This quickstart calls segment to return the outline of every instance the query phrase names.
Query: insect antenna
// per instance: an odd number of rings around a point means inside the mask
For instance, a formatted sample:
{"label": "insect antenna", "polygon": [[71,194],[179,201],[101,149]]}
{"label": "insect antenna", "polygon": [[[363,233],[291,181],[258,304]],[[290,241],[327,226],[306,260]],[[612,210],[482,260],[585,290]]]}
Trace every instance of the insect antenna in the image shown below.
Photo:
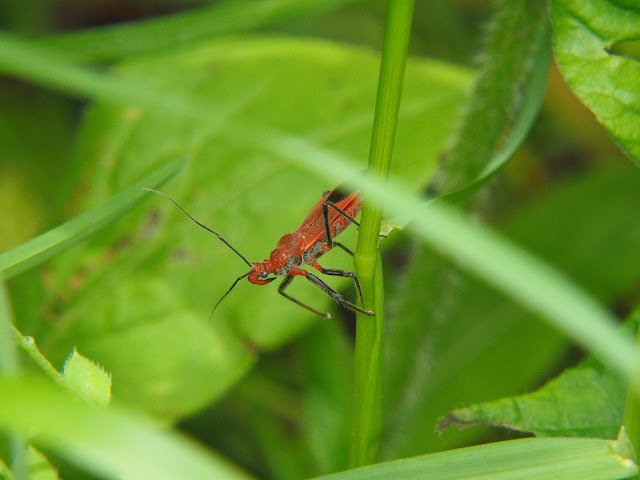
{"label": "insect antenna", "polygon": [[[169,200],[175,205],[188,217],[199,226],[218,237],[218,239],[226,245],[234,252],[248,265],[253,268],[253,265],[240,253],[227,241],[219,234],[197,220],[193,217],[182,207],[174,200],[165,194],[159,191],[149,188],[143,187],[143,190],[149,191],[159,195]],[[241,279],[248,275],[248,273],[241,277],[235,282],[231,288]]]}
{"label": "insect antenna", "polygon": [[238,283],[241,280],[245,278],[251,273],[252,273],[253,269],[248,272],[237,278],[226,292],[218,301],[213,308],[211,312],[209,318],[210,322],[212,318],[215,311],[224,298],[229,294]]}

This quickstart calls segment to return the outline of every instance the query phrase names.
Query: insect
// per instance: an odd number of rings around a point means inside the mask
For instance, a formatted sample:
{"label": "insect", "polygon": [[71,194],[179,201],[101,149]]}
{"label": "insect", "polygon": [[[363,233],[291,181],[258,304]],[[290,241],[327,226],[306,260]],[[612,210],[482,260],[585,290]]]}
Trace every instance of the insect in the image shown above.
{"label": "insect", "polygon": [[324,193],[321,199],[311,210],[298,229],[281,237],[268,259],[261,262],[250,262],[219,234],[195,219],[175,201],[163,193],[149,188],[144,189],[160,195],[171,201],[186,215],[198,225],[216,236],[245,262],[252,270],[237,278],[213,308],[212,314],[221,302],[234,288],[240,280],[247,278],[250,283],[258,285],[265,285],[280,277],[284,278],[278,289],[279,294],[311,312],[324,318],[330,318],[330,313],[323,313],[284,292],[296,276],[304,277],[310,282],[321,289],[343,307],[373,317],[373,312],[361,308],[345,299],[317,276],[300,267],[306,264],[326,275],[347,277],[353,279],[360,302],[363,298],[361,287],[357,276],[352,272],[343,270],[323,268],[316,259],[336,246],[353,256],[353,252],[333,239],[352,223],[360,225],[354,218],[361,208],[362,200],[359,192],[345,192],[344,187],[340,186],[336,189]]}

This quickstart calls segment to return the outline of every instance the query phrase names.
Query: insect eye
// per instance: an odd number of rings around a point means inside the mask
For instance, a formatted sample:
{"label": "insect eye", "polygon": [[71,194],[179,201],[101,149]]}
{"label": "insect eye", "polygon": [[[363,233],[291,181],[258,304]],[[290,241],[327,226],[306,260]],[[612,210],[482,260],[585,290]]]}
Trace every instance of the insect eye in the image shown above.
{"label": "insect eye", "polygon": [[261,273],[261,277],[264,278],[266,278],[268,276],[268,272],[265,270]]}

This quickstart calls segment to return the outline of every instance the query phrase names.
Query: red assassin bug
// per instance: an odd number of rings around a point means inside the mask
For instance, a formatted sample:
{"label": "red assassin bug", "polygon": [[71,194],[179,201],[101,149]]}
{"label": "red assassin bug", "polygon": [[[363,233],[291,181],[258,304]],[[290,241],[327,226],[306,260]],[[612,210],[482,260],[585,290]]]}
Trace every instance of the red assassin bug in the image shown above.
{"label": "red assassin bug", "polygon": [[[318,277],[299,267],[305,263],[326,275],[347,277],[353,279],[360,299],[362,302],[362,293],[359,281],[353,272],[335,269],[327,269],[318,264],[316,259],[336,246],[353,256],[353,252],[333,239],[352,223],[359,225],[354,218],[361,208],[362,200],[358,191],[344,194],[344,188],[341,186],[331,191],[325,192],[322,198],[311,210],[298,229],[281,237],[275,249],[271,252],[270,257],[262,262],[250,262],[220,235],[195,219],[171,198],[161,192],[148,188],[144,189],[165,197],[173,203],[194,222],[217,237],[251,267],[250,271],[236,279],[231,286],[215,305],[212,314],[220,303],[243,278],[248,277],[249,282],[258,285],[265,285],[280,277],[285,277],[278,289],[279,294],[313,313],[325,318],[330,318],[330,314],[320,312],[287,294],[285,290],[296,276],[302,276],[321,289],[345,308],[371,316],[373,312],[362,309],[344,298]],[[273,273],[275,277],[267,278]]]}

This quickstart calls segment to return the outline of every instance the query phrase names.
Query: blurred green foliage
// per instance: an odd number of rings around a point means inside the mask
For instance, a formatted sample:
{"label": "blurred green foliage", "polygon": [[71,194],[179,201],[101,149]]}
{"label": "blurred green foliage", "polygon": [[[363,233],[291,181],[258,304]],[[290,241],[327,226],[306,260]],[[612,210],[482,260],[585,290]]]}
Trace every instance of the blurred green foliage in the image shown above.
{"label": "blurred green foliage", "polygon": [[[187,165],[162,188],[202,222],[214,228],[253,262],[267,257],[281,235],[293,230],[330,184],[274,153],[258,148],[246,126],[286,131],[365,164],[369,145],[386,2],[263,0],[240,2],[135,1],[86,2],[66,0],[56,2],[5,0],[0,6],[1,35],[26,34],[64,68],[86,68],[99,87],[102,78],[128,82],[151,95],[145,106],[128,101],[137,91],[121,93],[120,102],[78,100],[87,93],[46,72],[12,76],[6,51],[0,92],[0,254],[107,201],[173,158],[187,158]],[[637,10],[621,1],[614,13],[598,1],[550,2],[417,2],[391,174],[415,193],[465,191],[459,206],[570,276],[618,315],[625,316],[637,305],[640,292],[640,210],[638,61],[631,56],[608,53],[640,33]],[[274,288],[240,284],[208,324],[210,308],[246,267],[234,254],[159,197],[152,197],[87,240],[50,261],[7,282],[15,326],[37,340],[43,354],[59,369],[73,347],[111,373],[114,400],[191,434],[248,471],[265,478],[294,479],[335,472],[347,466],[353,357],[352,318],[300,281],[291,292],[315,307],[330,309],[337,320],[322,322],[278,296]],[[580,357],[565,339],[512,301],[468,275],[404,231],[396,230],[382,243],[389,319],[385,364],[385,420],[381,459],[396,459],[509,436],[483,427],[435,433],[439,420],[456,408],[529,392]],[[165,106],[197,105],[197,115],[167,115],[150,108],[159,94]],[[512,412],[491,412],[468,420],[513,426]],[[86,478],[86,473],[50,453],[63,478]],[[322,258],[326,267],[351,269],[348,256],[333,251]],[[616,431],[610,410],[600,411],[608,426],[593,435],[610,437]],[[355,246],[355,228],[341,236],[343,244]],[[35,373],[38,368],[23,355],[22,370]],[[350,299],[349,282],[332,281]],[[2,439],[0,458],[8,458],[8,440]],[[551,40],[559,67],[549,61]]]}

